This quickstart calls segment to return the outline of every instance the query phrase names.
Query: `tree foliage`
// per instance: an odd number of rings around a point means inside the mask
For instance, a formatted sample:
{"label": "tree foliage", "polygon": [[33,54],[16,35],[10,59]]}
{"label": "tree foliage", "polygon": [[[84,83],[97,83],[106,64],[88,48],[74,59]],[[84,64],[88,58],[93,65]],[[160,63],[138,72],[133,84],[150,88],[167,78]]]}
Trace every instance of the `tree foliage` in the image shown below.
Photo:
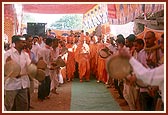
{"label": "tree foliage", "polygon": [[34,17],[29,14],[24,14],[22,18],[22,23],[33,22],[35,22],[36,21]]}
{"label": "tree foliage", "polygon": [[55,21],[55,22],[51,24],[51,26],[53,29],[66,30],[77,30],[82,29],[82,19],[83,19],[82,15],[78,15],[77,14],[73,15],[66,15],[61,18],[57,21]]}

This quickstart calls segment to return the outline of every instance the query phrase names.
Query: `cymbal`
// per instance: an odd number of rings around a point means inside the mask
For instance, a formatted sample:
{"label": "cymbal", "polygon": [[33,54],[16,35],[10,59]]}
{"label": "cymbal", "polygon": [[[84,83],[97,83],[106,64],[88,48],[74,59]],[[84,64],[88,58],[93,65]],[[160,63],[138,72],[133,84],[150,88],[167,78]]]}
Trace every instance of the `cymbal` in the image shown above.
{"label": "cymbal", "polygon": [[39,81],[40,82],[44,80],[45,78],[45,71],[41,69],[37,69],[37,73],[35,77],[35,79]]}
{"label": "cymbal", "polygon": [[31,78],[35,78],[35,77],[37,74],[37,66],[34,64],[32,63],[28,65],[27,70],[28,74]]}
{"label": "cymbal", "polygon": [[43,61],[45,60],[43,60],[42,59],[37,62],[37,68],[39,69],[43,69],[44,71],[47,67],[47,64]]}
{"label": "cymbal", "polygon": [[4,66],[4,71],[5,77],[16,77],[20,74],[21,70],[21,69],[20,65],[15,62],[16,61],[11,60],[9,61],[7,61]]}
{"label": "cymbal", "polygon": [[106,58],[110,56],[111,55],[107,49],[105,48],[104,48],[100,50],[99,53],[99,54],[101,58]]}
{"label": "cymbal", "polygon": [[120,56],[121,55],[114,55],[112,56],[111,56],[109,60],[108,59],[106,66],[107,64],[107,72],[108,72],[110,77],[114,78],[121,79],[125,77],[131,73],[132,69],[131,65],[129,64],[129,60]]}
{"label": "cymbal", "polygon": [[150,85],[145,84],[142,80],[138,79],[137,78],[136,82],[135,82],[138,87],[142,88],[146,88]]}
{"label": "cymbal", "polygon": [[62,67],[66,66],[66,64],[64,60],[60,57],[59,59],[58,57],[58,59],[54,61],[54,64],[58,67]]}

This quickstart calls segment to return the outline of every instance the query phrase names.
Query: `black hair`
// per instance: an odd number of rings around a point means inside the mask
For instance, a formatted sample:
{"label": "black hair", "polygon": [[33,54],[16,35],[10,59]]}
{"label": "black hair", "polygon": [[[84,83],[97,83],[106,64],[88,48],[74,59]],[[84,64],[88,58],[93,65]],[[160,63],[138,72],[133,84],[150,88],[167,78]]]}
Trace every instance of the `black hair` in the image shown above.
{"label": "black hair", "polygon": [[28,40],[28,38],[32,37],[32,35],[28,34],[23,34],[23,37],[27,38],[25,39]]}
{"label": "black hair", "polygon": [[35,38],[39,39],[39,36],[35,35],[34,37],[33,35],[33,40]]}
{"label": "black hair", "polygon": [[137,37],[133,34],[131,34],[127,37],[126,38],[127,40],[131,42],[133,42],[136,38]]}
{"label": "black hair", "polygon": [[46,39],[46,45],[50,45],[51,44],[53,40],[49,37]]}
{"label": "black hair", "polygon": [[20,35],[13,35],[12,38],[12,43],[17,43],[15,42],[20,41],[21,36],[22,37],[26,38],[24,36]]}
{"label": "black hair", "polygon": [[116,42],[120,44],[121,42],[124,46],[125,44],[125,39],[123,35],[121,34],[117,35],[117,37]]}
{"label": "black hair", "polygon": [[12,38],[12,43],[15,43],[17,35],[13,35]]}
{"label": "black hair", "polygon": [[133,42],[137,42],[138,44],[142,44],[144,47],[144,40],[142,39],[137,39]]}
{"label": "black hair", "polygon": [[52,42],[59,42],[59,39],[58,38],[54,38],[53,40],[52,38]]}

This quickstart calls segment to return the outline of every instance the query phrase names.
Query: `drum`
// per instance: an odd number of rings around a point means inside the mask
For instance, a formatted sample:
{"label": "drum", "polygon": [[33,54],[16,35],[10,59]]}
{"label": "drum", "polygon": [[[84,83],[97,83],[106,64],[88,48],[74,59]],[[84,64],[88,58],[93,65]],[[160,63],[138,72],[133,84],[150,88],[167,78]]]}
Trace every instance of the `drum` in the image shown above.
{"label": "drum", "polygon": [[28,65],[27,70],[29,77],[34,78],[36,77],[37,73],[37,66],[34,64],[32,63]]}
{"label": "drum", "polygon": [[11,60],[9,61],[7,61],[4,66],[4,73],[5,77],[16,77],[20,74],[21,70],[21,69],[20,65],[15,62],[16,61]]}
{"label": "drum", "polygon": [[136,82],[135,82],[138,87],[142,88],[146,88],[150,85],[145,84],[142,80],[138,79],[137,78]]}
{"label": "drum", "polygon": [[37,69],[41,69],[45,70],[47,68],[47,64],[44,62],[45,61],[41,59],[41,61],[40,59],[37,63]]}
{"label": "drum", "polygon": [[115,55],[111,56],[108,60],[106,65],[107,71],[110,77],[120,79],[124,78],[129,75],[132,71],[132,68],[130,64],[129,65],[129,60],[120,56],[121,55]]}
{"label": "drum", "polygon": [[45,78],[45,71],[41,69],[37,69],[37,73],[35,77],[35,79],[39,81],[40,82],[42,82]]}
{"label": "drum", "polygon": [[66,64],[64,60],[60,57],[57,57],[59,58],[54,61],[53,62],[53,66],[62,67],[66,66]]}
{"label": "drum", "polygon": [[101,58],[106,58],[110,56],[112,54],[110,54],[108,49],[106,48],[104,48],[100,50],[99,53],[99,54]]}

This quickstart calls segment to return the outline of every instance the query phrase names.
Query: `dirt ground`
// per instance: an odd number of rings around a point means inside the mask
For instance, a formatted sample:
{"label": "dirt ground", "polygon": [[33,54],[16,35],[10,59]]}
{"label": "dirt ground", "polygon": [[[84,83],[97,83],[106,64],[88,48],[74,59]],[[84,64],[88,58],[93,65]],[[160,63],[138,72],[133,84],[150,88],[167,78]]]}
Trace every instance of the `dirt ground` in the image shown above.
{"label": "dirt ground", "polygon": [[59,94],[56,94],[50,93],[50,98],[43,101],[44,102],[38,101],[37,94],[37,86],[35,90],[35,91],[31,96],[31,106],[34,108],[30,108],[30,111],[69,111],[70,109],[71,92],[71,85],[72,83],[70,82],[66,82],[68,83],[61,84],[59,88],[58,89]]}
{"label": "dirt ground", "polygon": [[[59,89],[58,90],[59,94],[55,94],[51,93],[50,96],[50,98],[45,100],[42,102],[38,101],[37,96],[37,86],[35,90],[35,91],[31,96],[31,106],[34,108],[30,108],[30,111],[69,111],[70,109],[71,92],[71,88],[72,82],[67,82],[65,83],[60,85]],[[129,109],[128,105],[120,105],[120,104],[124,103],[125,100],[123,99],[118,98],[119,96],[118,92],[113,88],[108,88],[108,89],[111,93],[114,98],[119,104],[121,108],[124,111],[129,111]]]}

